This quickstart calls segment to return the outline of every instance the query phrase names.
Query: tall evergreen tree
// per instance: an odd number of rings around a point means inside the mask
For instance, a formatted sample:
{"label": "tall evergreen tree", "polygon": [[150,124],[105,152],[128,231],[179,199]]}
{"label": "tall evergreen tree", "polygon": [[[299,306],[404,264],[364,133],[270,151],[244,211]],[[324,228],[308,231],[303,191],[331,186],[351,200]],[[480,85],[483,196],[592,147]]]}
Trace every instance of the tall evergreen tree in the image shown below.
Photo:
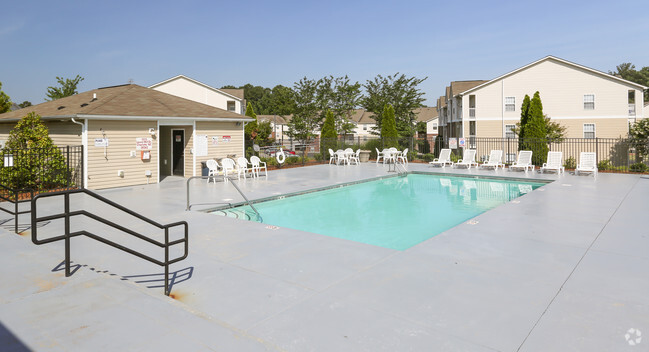
{"label": "tall evergreen tree", "polygon": [[533,150],[533,156],[532,160],[534,165],[541,165],[547,160],[548,145],[547,141],[548,133],[539,91],[536,91],[529,105],[529,112],[526,124],[522,125],[524,142],[518,146],[520,150]]}
{"label": "tall evergreen tree", "polygon": [[247,123],[244,129],[245,140],[248,141],[255,139],[258,133],[258,125],[257,116],[252,105],[249,101],[246,108],[246,116],[250,117],[255,120]]}
{"label": "tall evergreen tree", "polygon": [[322,127],[321,131],[320,142],[320,150],[324,160],[328,155],[328,149],[336,150],[337,144],[337,136],[336,127],[334,114],[331,110],[327,110],[325,120]]}
{"label": "tall evergreen tree", "polygon": [[384,144],[384,148],[398,147],[398,133],[396,127],[395,113],[394,109],[391,104],[386,104],[383,110],[383,114],[381,130],[381,135]]}
{"label": "tall evergreen tree", "polygon": [[515,132],[519,137],[519,142],[523,141],[521,140],[524,134],[524,126],[528,123],[529,117],[530,99],[529,95],[526,94],[523,100],[523,102],[521,108],[521,114],[520,123],[518,128]]}

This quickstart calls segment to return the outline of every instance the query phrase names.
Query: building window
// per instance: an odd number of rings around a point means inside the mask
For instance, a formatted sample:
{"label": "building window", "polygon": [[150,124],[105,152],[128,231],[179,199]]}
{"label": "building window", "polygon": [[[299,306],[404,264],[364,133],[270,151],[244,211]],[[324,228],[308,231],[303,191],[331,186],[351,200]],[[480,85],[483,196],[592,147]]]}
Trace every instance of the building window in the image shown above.
{"label": "building window", "polygon": [[367,126],[365,123],[363,126],[363,130],[366,131],[367,131]]}
{"label": "building window", "polygon": [[507,124],[509,125],[505,125],[505,137],[508,138],[516,138],[516,136],[514,132],[515,125],[513,124]]}
{"label": "building window", "polygon": [[586,94],[583,99],[584,105],[584,110],[594,110],[595,106],[595,95],[593,94]]}
{"label": "building window", "polygon": [[476,114],[475,116],[475,95],[469,95],[469,117],[471,118],[475,118]]}
{"label": "building window", "polygon": [[505,97],[505,111],[515,111],[515,97]]}
{"label": "building window", "polygon": [[584,124],[583,127],[583,134],[584,138],[593,139],[595,138],[595,124]]}
{"label": "building window", "polygon": [[232,111],[234,112],[236,108],[236,104],[235,101],[227,101],[227,109],[228,111]]}
{"label": "building window", "polygon": [[437,131],[438,129],[438,125],[437,123],[433,123],[432,127],[433,131]]}

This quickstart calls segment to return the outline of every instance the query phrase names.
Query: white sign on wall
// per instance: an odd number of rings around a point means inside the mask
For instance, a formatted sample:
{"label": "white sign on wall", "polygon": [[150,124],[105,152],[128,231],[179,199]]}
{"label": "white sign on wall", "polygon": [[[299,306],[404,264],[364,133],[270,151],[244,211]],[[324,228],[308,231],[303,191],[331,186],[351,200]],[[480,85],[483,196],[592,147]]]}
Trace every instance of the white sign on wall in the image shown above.
{"label": "white sign on wall", "polygon": [[97,147],[105,147],[109,146],[109,140],[106,138],[95,138],[94,142],[94,146]]}
{"label": "white sign on wall", "polygon": [[152,138],[136,138],[136,150],[151,150],[153,145]]}
{"label": "white sign on wall", "polygon": [[196,135],[195,144],[195,155],[198,156],[207,156],[208,154],[208,136],[206,135]]}
{"label": "white sign on wall", "polygon": [[457,149],[457,138],[449,138],[449,148],[452,149]]}
{"label": "white sign on wall", "polygon": [[465,142],[465,138],[459,138],[459,146],[462,148],[464,148],[466,144]]}
{"label": "white sign on wall", "polygon": [[216,146],[217,144],[218,146],[218,142],[219,138],[216,136],[214,136],[210,139],[212,139],[212,145]]}

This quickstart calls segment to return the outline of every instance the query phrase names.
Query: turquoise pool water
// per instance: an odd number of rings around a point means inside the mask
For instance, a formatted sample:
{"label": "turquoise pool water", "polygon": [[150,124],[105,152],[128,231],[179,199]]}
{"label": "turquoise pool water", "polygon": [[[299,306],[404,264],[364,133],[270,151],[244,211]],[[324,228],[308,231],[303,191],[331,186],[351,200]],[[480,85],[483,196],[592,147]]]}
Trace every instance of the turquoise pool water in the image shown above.
{"label": "turquoise pool water", "polygon": [[[410,174],[405,177],[394,177],[262,202],[254,204],[266,224],[306,231],[398,250],[404,250],[497,206],[518,197],[543,185],[539,183],[415,174]],[[257,217],[248,205],[217,212],[222,215],[237,216],[253,220]]]}

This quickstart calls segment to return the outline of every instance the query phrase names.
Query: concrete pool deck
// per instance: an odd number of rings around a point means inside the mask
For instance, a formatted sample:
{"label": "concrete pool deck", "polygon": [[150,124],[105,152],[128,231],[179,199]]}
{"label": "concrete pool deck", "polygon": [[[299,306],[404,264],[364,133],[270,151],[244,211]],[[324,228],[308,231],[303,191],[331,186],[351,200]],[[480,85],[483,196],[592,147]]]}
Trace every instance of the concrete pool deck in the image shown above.
{"label": "concrete pool deck", "polygon": [[[599,173],[598,177],[514,172],[443,169],[410,163],[409,171],[546,179],[555,181],[408,249],[398,251],[285,228],[271,229],[262,224],[185,210],[185,179],[171,177],[158,184],[101,191],[101,195],[164,224],[183,219],[190,223],[190,257],[172,266],[171,271],[176,273],[171,298],[162,295],[161,268],[87,238],[73,237],[71,256],[77,270],[69,279],[62,275],[63,243],[34,246],[27,237],[12,234],[12,222],[6,222],[0,232],[0,344],[10,351],[129,350],[284,351],[458,351],[646,350],[649,340],[637,340],[632,330],[628,339],[640,343],[632,347],[625,336],[630,328],[649,333],[649,176]],[[268,178],[237,182],[250,200],[387,175],[385,166],[368,163],[357,166],[321,165],[270,172]],[[191,203],[240,202],[241,198],[231,184],[191,181]],[[77,207],[99,210],[103,216],[146,232],[148,228],[82,197],[74,201]],[[43,236],[61,234],[62,227],[55,221],[37,228]],[[87,221],[78,221],[75,226],[87,226],[111,236],[111,232]],[[53,201],[43,202],[43,214],[58,207]]]}

